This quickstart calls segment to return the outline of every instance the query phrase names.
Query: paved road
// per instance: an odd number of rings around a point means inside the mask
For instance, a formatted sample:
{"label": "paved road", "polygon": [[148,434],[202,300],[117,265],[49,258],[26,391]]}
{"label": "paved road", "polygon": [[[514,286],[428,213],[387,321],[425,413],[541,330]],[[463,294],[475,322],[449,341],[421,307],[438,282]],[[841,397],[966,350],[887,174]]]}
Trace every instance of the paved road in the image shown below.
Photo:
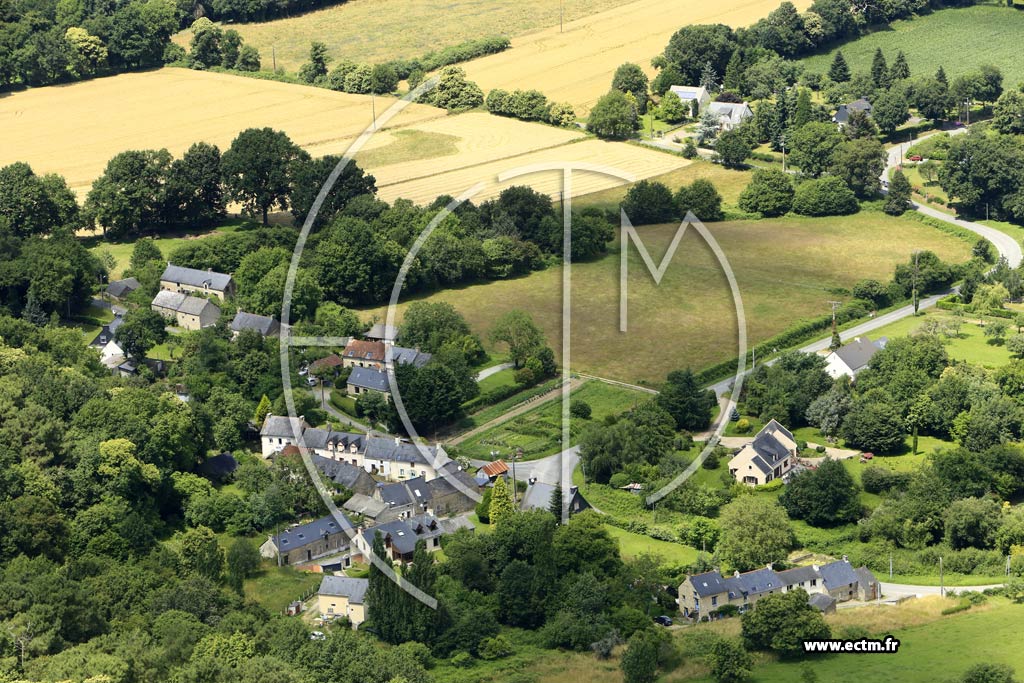
{"label": "paved road", "polygon": [[[543,483],[556,484],[560,481],[572,482],[572,474],[579,462],[579,446],[574,446],[564,451],[544,458],[530,461],[517,461],[515,465],[517,480],[526,480],[534,478]],[[491,461],[470,459],[470,463],[475,467],[482,467]],[[512,462],[508,461],[510,467]]]}
{"label": "paved road", "polygon": [[370,435],[379,434],[383,434],[369,426],[354,419],[340,411],[330,404],[329,399],[325,396],[323,401],[320,403],[320,407],[324,410],[335,420],[355,428]]}

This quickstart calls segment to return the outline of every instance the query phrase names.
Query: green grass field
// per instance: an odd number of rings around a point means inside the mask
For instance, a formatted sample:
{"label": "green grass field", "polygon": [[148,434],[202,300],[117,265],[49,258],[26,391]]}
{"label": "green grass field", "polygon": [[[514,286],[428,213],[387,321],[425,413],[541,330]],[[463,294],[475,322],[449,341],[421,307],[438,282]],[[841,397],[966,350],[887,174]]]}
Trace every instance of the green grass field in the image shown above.
{"label": "green grass field", "polygon": [[270,561],[264,561],[260,574],[245,581],[244,590],[246,599],[252,600],[271,612],[283,612],[290,602],[299,599],[312,588],[320,584],[321,575],[298,571],[290,567],[278,567]]}
{"label": "green grass field", "polygon": [[[248,223],[242,220],[234,220],[213,228],[196,230],[171,232],[154,238],[155,243],[165,258],[169,256],[177,247],[191,240],[200,239],[206,236],[221,233],[235,232]],[[110,279],[118,279],[128,266],[136,239],[112,242],[105,241],[97,237],[89,237],[86,243],[92,253],[99,256],[108,251],[115,259],[116,265],[110,274]]]}
{"label": "green grass field", "polygon": [[[620,257],[616,243],[602,259],[573,265],[572,370],[625,381],[657,384],[671,370],[688,366],[699,369],[736,356],[736,318],[726,279],[712,253],[694,229],[687,231],[659,286],[652,279],[635,248],[629,248],[628,330],[619,333]],[[836,292],[865,278],[890,279],[895,264],[906,260],[914,249],[933,249],[942,258],[961,263],[969,256],[970,244],[952,235],[907,218],[893,218],[879,212],[866,211],[850,217],[817,219],[789,216],[773,220],[724,222],[708,225],[736,274],[744,305],[749,344],[776,335],[800,319],[827,314],[829,300],[845,298]],[[562,311],[562,268],[552,267],[520,278],[460,287],[429,295],[428,300],[449,302],[466,317],[472,329],[485,339],[497,318],[514,307],[528,311],[545,333],[550,346],[561,347]],[[677,224],[637,228],[652,259],[658,264],[675,234]],[[360,315],[384,317],[384,308],[365,310]],[[400,315],[407,301],[398,304]]]}
{"label": "green grass field", "polygon": [[478,383],[481,393],[484,393],[501,387],[515,385],[514,377],[515,373],[514,369],[508,368],[487,377]]}
{"label": "green grass field", "polygon": [[697,558],[698,550],[682,544],[659,540],[646,536],[626,531],[606,524],[605,528],[611,537],[618,541],[621,556],[625,559],[631,559],[644,554],[659,556],[666,564],[685,565],[693,563]]}
{"label": "green grass field", "polygon": [[[932,76],[941,65],[950,79],[976,69],[983,64],[994,64],[1002,70],[1005,87],[1010,88],[1024,81],[1024,62],[1020,58],[1020,37],[1024,32],[1024,12],[1017,9],[993,5],[981,5],[972,7],[941,10],[910,20],[895,22],[889,27],[839,46],[853,73],[868,72],[876,49],[881,48],[891,64],[899,49],[905,53],[913,76],[920,75]],[[801,61],[808,72],[827,73],[834,54],[834,50],[826,54],[812,56]]]}
{"label": "green grass field", "polygon": [[[985,335],[974,314],[968,314],[963,318],[958,337],[954,338],[942,336],[947,352],[951,359],[978,364],[988,368],[994,368],[1007,364],[1012,358],[1004,344],[993,344]],[[885,336],[890,338],[909,335],[917,331],[928,319],[946,323],[953,317],[951,313],[937,308],[931,308],[915,317],[908,317],[879,329],[872,333],[873,338]],[[1005,321],[1011,324],[1008,334],[1013,334],[1016,330],[1012,327],[1012,321]]]}
{"label": "green grass field", "polygon": [[[488,459],[491,451],[497,450],[505,454],[521,447],[527,460],[543,457],[561,451],[561,400],[552,400],[492,428],[459,444],[458,451],[460,455],[472,458]],[[621,413],[636,403],[650,398],[650,394],[596,381],[589,381],[571,394],[572,400],[583,400],[592,407],[591,421],[598,421],[609,415]],[[572,419],[571,425],[573,439],[588,421]]]}

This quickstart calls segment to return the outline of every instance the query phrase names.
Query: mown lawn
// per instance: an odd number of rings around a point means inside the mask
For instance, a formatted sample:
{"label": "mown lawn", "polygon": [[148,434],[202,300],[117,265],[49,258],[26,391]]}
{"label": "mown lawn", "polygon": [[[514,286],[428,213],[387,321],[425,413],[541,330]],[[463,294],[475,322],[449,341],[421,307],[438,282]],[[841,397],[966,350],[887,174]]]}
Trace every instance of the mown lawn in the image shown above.
{"label": "mown lawn", "polygon": [[273,561],[264,561],[260,574],[245,581],[244,586],[245,597],[256,602],[271,612],[283,612],[291,602],[302,597],[321,583],[322,575],[299,571],[291,567],[277,567]]}
{"label": "mown lawn", "polygon": [[407,130],[396,130],[391,133],[394,139],[386,145],[360,152],[356,159],[362,168],[373,168],[393,164],[453,155],[459,152],[457,144],[459,137],[438,132],[409,129]]}
{"label": "mown lawn", "polygon": [[[999,5],[980,5],[972,7],[940,10],[909,20],[895,22],[889,27],[839,46],[853,73],[868,73],[875,50],[881,48],[891,65],[899,49],[905,53],[913,76],[921,75],[932,76],[941,65],[951,81],[957,75],[975,70],[983,64],[993,64],[1001,69],[1006,87],[1012,87],[1024,80],[1024,62],[1020,58],[1020,37],[1024,32],[1024,12]],[[802,60],[805,70],[826,74],[836,50]]]}
{"label": "mown lawn", "polygon": [[[1011,361],[1011,355],[1004,344],[992,343],[984,334],[984,328],[979,325],[975,315],[968,313],[961,320],[959,335],[955,337],[942,336],[949,358],[981,365],[988,368],[997,368]],[[926,320],[934,320],[944,324],[950,322],[954,316],[949,312],[938,308],[930,308],[917,316],[905,318],[872,332],[872,338],[885,337],[891,338],[910,335],[919,330]],[[1016,330],[1011,320],[1005,320],[1010,326],[1007,336],[1014,334]]]}
{"label": "mown lawn", "polygon": [[514,379],[515,371],[511,368],[500,371],[478,382],[481,394],[501,387],[508,386],[512,386],[516,383]]}
{"label": "mown lawn", "polygon": [[[235,232],[248,223],[243,220],[234,220],[215,227],[195,230],[166,233],[154,238],[154,242],[166,259],[179,246],[189,241],[220,233]],[[105,241],[98,237],[88,238],[87,243],[91,252],[98,256],[108,251],[115,259],[116,265],[110,274],[110,279],[119,279],[124,271],[128,267],[136,239],[117,241]]]}
{"label": "mown lawn", "polygon": [[693,563],[697,558],[698,550],[682,544],[665,541],[634,533],[609,525],[604,526],[610,536],[618,541],[620,554],[625,559],[631,559],[644,554],[659,556],[666,563],[678,565],[685,565]]}
{"label": "mown lawn", "polygon": [[[458,449],[460,455],[472,458],[490,459],[490,452],[496,450],[505,455],[522,447],[525,459],[539,458],[561,451],[561,421],[562,401],[552,400],[496,426],[459,444]],[[592,380],[572,392],[570,400],[587,402],[592,410],[590,421],[598,421],[609,415],[617,414],[650,397],[647,393]],[[571,432],[574,439],[588,421],[572,419]]]}
{"label": "mown lawn", "polygon": [[[695,230],[687,230],[659,285],[654,282],[635,247],[629,249],[627,332],[620,332],[620,257],[618,244],[612,244],[607,255],[592,262],[572,264],[572,370],[630,382],[657,384],[669,371],[689,366],[697,370],[736,356],[737,321],[729,286],[714,255]],[[748,344],[771,337],[798,321],[828,313],[827,301],[849,298],[839,293],[864,278],[889,279],[896,264],[907,260],[914,249],[931,249],[944,259],[960,263],[969,256],[970,244],[954,236],[908,218],[893,218],[879,212],[866,211],[849,217],[817,219],[788,216],[773,220],[724,222],[708,225],[735,272],[744,306]],[[514,308],[527,310],[545,333],[549,346],[560,349],[562,325],[562,267],[551,267],[523,277],[456,288],[421,297],[411,297],[399,304],[399,316],[411,300],[447,301],[465,316],[472,329],[486,339],[497,318]],[[637,228],[653,261],[660,262],[679,225],[662,225]],[[362,311],[363,316],[383,315],[383,308]]]}

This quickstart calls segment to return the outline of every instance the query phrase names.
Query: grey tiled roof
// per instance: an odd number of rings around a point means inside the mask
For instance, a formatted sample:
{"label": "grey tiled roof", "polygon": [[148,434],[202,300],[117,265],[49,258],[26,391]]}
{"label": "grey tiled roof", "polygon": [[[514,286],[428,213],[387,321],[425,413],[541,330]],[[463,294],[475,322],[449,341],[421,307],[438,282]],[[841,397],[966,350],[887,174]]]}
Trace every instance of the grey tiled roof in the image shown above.
{"label": "grey tiled roof", "polygon": [[231,282],[231,275],[201,270],[168,264],[161,276],[161,280],[197,287],[208,287],[213,290],[222,291],[226,290]]}
{"label": "grey tiled roof", "polygon": [[357,604],[363,604],[365,599],[365,595],[368,589],[368,579],[344,577],[329,575],[323,578],[317,594],[322,595],[347,597],[350,603]]}
{"label": "grey tiled roof", "polygon": [[261,430],[261,436],[296,438],[303,433],[305,425],[303,419],[283,416],[268,415],[265,420]]}
{"label": "grey tiled roof", "polygon": [[411,505],[413,501],[410,493],[402,482],[379,486],[378,490],[381,499],[388,507],[401,507]]}
{"label": "grey tiled roof", "polygon": [[[272,537],[281,552],[287,552],[307,545],[321,539],[326,535],[335,534],[341,532],[343,528],[336,522],[331,515],[286,529]],[[352,528],[351,522],[345,517],[348,527]]]}
{"label": "grey tiled roof", "polygon": [[240,311],[238,311],[235,316],[231,324],[231,330],[238,332],[245,330],[255,330],[264,336],[275,334],[279,329],[280,325],[274,318]]}
{"label": "grey tiled roof", "polygon": [[727,592],[727,583],[718,570],[692,576],[690,578],[691,583],[696,593],[702,597],[719,594]]}
{"label": "grey tiled roof", "polygon": [[538,509],[549,510],[552,496],[555,490],[556,486],[538,481],[529,486],[523,496],[521,504],[521,509],[526,510]]}
{"label": "grey tiled roof", "polygon": [[375,519],[379,517],[388,507],[386,504],[361,493],[354,493],[343,505],[344,509],[359,514]]}
{"label": "grey tiled roof", "polygon": [[120,298],[132,292],[140,286],[139,282],[136,278],[132,277],[110,282],[106,290],[107,293],[116,298]]}
{"label": "grey tiled roof", "polygon": [[783,584],[777,574],[772,569],[765,568],[744,573],[735,578],[742,592],[746,595],[754,595],[780,589]]}
{"label": "grey tiled roof", "polygon": [[824,611],[834,606],[836,602],[836,599],[825,593],[816,593],[809,596],[807,603],[821,611]]}
{"label": "grey tiled roof", "polygon": [[[404,441],[397,442],[393,439],[378,437],[369,437],[366,441],[365,457],[373,459],[406,462],[417,464],[431,465],[436,457],[436,449],[432,446],[420,446]],[[429,455],[429,460],[419,449],[424,448]]]}
{"label": "grey tiled roof", "polygon": [[210,301],[204,298],[191,296],[180,292],[174,292],[167,290],[162,290],[153,298],[152,305],[162,308],[177,312],[181,312],[192,315],[199,315],[208,307],[212,307],[219,313],[220,309]]}
{"label": "grey tiled roof", "polygon": [[826,588],[830,590],[851,584],[858,584],[858,579],[857,574],[850,563],[846,561],[841,560],[818,567]]}
{"label": "grey tiled roof", "polygon": [[786,585],[798,585],[802,582],[808,582],[814,579],[820,578],[820,574],[811,565],[784,570],[777,573],[779,577]]}
{"label": "grey tiled roof", "polygon": [[410,364],[416,367],[422,367],[428,363],[431,359],[432,355],[428,353],[422,352],[416,349],[394,346],[391,351],[391,359],[394,365],[403,364]]}
{"label": "grey tiled roof", "polygon": [[863,337],[859,337],[842,346],[834,352],[851,370],[855,372],[867,366],[875,354],[885,346],[882,340],[875,342]]}
{"label": "grey tiled roof", "polygon": [[336,431],[331,429],[311,428],[306,428],[303,434],[303,443],[307,448],[325,450],[332,446],[337,449],[347,449],[350,445],[355,444],[358,450],[362,445],[363,435],[352,433]]}
{"label": "grey tiled roof", "polygon": [[390,392],[390,387],[387,374],[385,371],[370,368],[358,367],[354,367],[347,381],[347,383],[360,388],[369,389],[381,392]]}
{"label": "grey tiled roof", "polygon": [[358,466],[313,454],[311,457],[315,466],[329,479],[335,483],[345,487],[351,491],[357,492],[361,489],[371,490],[373,480],[365,470]]}

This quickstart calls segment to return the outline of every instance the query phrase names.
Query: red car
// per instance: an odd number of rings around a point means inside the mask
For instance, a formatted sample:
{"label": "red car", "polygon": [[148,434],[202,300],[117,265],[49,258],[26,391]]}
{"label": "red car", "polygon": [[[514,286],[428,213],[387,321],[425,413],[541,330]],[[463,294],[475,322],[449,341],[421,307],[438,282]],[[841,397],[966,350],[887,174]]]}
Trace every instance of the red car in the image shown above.
{"label": "red car", "polygon": [[872,453],[868,452],[866,453],[862,453],[861,458],[866,460],[870,460],[874,457]]}
{"label": "red car", "polygon": [[919,155],[913,155],[908,157],[908,160],[914,162],[918,162],[922,161],[922,157]]}

